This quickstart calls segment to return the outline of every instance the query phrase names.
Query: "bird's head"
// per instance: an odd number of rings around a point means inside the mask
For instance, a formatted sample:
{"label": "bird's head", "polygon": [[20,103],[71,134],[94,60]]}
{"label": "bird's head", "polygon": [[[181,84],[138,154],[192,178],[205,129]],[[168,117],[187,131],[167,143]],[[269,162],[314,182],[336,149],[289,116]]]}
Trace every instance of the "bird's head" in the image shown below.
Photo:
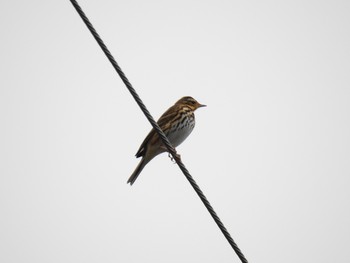
{"label": "bird's head", "polygon": [[186,97],[183,97],[174,104],[177,105],[181,105],[189,107],[190,109],[194,111],[199,108],[202,107],[206,107],[206,105],[201,104],[193,98],[189,96],[184,96]]}

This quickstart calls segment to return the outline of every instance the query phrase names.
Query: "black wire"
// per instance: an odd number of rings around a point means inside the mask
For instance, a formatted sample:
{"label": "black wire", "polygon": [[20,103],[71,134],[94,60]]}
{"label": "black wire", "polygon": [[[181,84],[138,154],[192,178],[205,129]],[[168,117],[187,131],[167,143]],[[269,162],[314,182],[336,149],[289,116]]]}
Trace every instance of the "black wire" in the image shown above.
{"label": "black wire", "polygon": [[172,156],[176,161],[181,170],[188,180],[200,198],[211,215],[225,237],[231,246],[243,263],[248,263],[247,259],[246,259],[241,251],[236,244],[216,213],[203,193],[185,166],[182,162],[180,158],[178,158],[175,150],[164,133],[156,122],[151,115],[133,87],[106,46],[79,5],[76,0],[71,0],[71,2],[80,16],[107,57],[113,66],[135,100],[148,120],[161,138],[167,149]]}

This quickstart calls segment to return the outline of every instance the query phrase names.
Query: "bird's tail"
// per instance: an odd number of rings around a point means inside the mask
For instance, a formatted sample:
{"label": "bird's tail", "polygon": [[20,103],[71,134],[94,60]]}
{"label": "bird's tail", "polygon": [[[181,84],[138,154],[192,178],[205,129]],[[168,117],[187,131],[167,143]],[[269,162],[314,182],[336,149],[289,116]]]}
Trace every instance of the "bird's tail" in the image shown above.
{"label": "bird's tail", "polygon": [[134,185],[133,184],[136,180],[140,173],[148,162],[145,157],[143,157],[133,173],[132,174],[128,180],[127,183],[130,183],[130,185]]}

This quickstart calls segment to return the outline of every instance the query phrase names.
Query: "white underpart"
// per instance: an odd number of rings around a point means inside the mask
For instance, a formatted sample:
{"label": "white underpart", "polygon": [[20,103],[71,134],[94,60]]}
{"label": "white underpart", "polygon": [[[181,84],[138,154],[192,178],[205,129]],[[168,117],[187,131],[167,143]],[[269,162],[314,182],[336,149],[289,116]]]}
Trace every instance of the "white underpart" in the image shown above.
{"label": "white underpart", "polygon": [[190,134],[192,131],[195,125],[195,121],[193,120],[190,122],[186,122],[186,121],[177,128],[174,125],[167,136],[172,145],[175,147],[179,146]]}

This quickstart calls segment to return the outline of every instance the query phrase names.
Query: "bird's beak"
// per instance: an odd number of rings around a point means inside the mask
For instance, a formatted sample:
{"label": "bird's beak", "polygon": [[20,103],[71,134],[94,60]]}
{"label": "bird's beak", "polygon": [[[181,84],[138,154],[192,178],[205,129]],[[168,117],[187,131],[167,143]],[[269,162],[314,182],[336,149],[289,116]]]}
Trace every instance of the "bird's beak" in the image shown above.
{"label": "bird's beak", "polygon": [[206,107],[208,105],[200,104],[199,104],[198,108],[202,107]]}

